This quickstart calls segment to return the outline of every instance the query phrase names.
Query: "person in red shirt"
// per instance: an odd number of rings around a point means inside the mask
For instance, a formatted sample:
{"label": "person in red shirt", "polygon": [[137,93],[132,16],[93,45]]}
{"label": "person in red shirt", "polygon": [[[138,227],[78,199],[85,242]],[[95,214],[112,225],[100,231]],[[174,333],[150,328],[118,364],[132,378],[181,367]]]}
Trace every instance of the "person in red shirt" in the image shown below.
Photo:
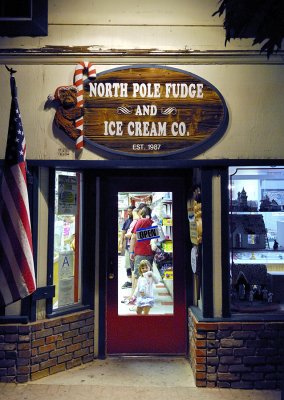
{"label": "person in red shirt", "polygon": [[134,260],[134,275],[138,280],[139,274],[139,265],[142,260],[147,260],[152,265],[154,257],[154,254],[151,248],[150,243],[151,239],[137,240],[137,236],[136,232],[142,228],[143,229],[152,227],[153,222],[151,218],[151,209],[147,206],[143,206],[141,213],[141,218],[138,220],[133,229],[130,244],[130,250],[129,248],[130,259]]}

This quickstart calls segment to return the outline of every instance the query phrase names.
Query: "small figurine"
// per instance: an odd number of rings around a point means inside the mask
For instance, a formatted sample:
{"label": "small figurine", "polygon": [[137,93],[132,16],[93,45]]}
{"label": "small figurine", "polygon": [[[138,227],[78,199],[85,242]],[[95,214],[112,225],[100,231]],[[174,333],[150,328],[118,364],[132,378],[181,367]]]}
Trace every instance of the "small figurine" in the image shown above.
{"label": "small figurine", "polygon": [[263,300],[266,301],[268,300],[268,291],[265,287],[262,291]]}
{"label": "small figurine", "polygon": [[253,302],[254,298],[254,291],[252,287],[249,293],[249,302]]}
{"label": "small figurine", "polygon": [[273,250],[277,250],[279,245],[279,243],[275,240],[274,239]]}
{"label": "small figurine", "polygon": [[273,293],[271,292],[268,293],[268,298],[267,299],[268,303],[272,303],[272,301]]}
{"label": "small figurine", "polygon": [[244,188],[243,188],[241,192],[238,192],[238,199],[237,197],[238,209],[240,211],[248,211],[248,206],[247,197],[248,197]]}
{"label": "small figurine", "polygon": [[244,284],[240,284],[239,287],[239,294],[238,292],[239,296],[239,300],[244,300],[245,298],[245,286]]}

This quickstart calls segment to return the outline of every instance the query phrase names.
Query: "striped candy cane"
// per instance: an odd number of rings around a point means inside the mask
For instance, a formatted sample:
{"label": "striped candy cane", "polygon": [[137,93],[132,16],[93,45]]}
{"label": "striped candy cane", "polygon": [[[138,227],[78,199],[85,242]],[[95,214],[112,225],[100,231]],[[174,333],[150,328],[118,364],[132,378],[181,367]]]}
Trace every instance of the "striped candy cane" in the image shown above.
{"label": "striped candy cane", "polygon": [[[77,106],[79,107],[83,107],[83,80],[84,72],[87,71],[88,77],[91,78],[96,78],[96,70],[94,64],[91,63],[87,61],[82,61],[76,65],[74,76],[74,83],[77,89]],[[83,131],[83,116],[82,116],[75,121],[75,127],[81,131],[80,136],[77,138],[76,143],[76,149],[82,149],[84,144],[83,139],[84,136]]]}

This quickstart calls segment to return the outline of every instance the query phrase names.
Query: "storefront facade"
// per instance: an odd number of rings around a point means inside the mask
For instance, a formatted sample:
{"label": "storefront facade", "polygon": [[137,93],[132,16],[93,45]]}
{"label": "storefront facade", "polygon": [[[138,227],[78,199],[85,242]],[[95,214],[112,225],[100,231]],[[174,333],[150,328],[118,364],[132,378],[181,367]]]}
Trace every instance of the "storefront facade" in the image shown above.
{"label": "storefront facade", "polygon": [[[0,348],[1,382],[24,382],[74,367],[98,357],[113,355],[182,355],[189,358],[198,386],[238,388],[279,389],[284,378],[283,351],[284,334],[282,237],[284,173],[282,114],[283,94],[283,56],[281,52],[268,58],[251,46],[251,39],[235,40],[224,47],[224,32],[218,17],[211,17],[217,5],[210,0],[201,6],[198,1],[179,2],[173,10],[161,2],[158,17],[153,5],[125,4],[126,14],[99,1],[95,11],[91,5],[48,1],[48,36],[0,38],[1,81],[1,160],[4,160],[10,107],[9,75],[3,65],[13,66],[18,88],[18,97],[26,139],[29,174],[29,188],[37,289],[30,297],[1,309]],[[161,297],[168,295],[158,315],[136,316],[124,302],[119,270],[123,255],[117,251],[120,231],[127,207],[149,199],[151,207],[161,224],[166,238],[161,245],[163,260],[156,257],[156,272],[160,274]],[[56,121],[54,107],[46,98],[58,88],[72,86],[78,65],[86,60],[96,70],[94,80],[88,75],[89,67],[83,71],[85,82],[104,82],[103,86],[87,86],[95,99],[87,97],[85,88],[84,123],[89,136],[80,150],[66,127]],[[199,131],[200,125],[207,139],[194,144],[180,141]],[[108,109],[127,107],[116,124],[108,115]],[[118,83],[116,72],[128,74],[125,81],[120,80],[120,96],[106,82]],[[167,107],[171,109],[166,117],[167,125],[162,125],[158,114]],[[201,88],[215,95],[207,104],[202,97]],[[127,123],[130,143],[123,141],[122,126]],[[217,104],[212,121],[206,120],[213,102]],[[91,139],[99,129],[104,129],[102,137],[112,140]],[[164,136],[170,136],[165,152],[158,154],[165,142]],[[161,82],[149,75],[160,71]],[[123,82],[128,82],[132,97],[127,96],[127,86]],[[173,82],[182,84],[179,94]],[[145,141],[150,134],[156,140]],[[141,124],[134,123],[140,114]],[[115,103],[118,97],[123,100],[119,105]],[[191,128],[183,128],[188,121]]]}

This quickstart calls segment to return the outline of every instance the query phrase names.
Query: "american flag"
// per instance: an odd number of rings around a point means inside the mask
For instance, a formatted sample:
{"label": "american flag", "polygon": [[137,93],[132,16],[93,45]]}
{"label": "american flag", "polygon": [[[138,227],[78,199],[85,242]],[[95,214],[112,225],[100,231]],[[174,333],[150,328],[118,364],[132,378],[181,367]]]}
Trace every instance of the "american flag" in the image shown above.
{"label": "american flag", "polygon": [[32,240],[26,176],[26,145],[17,98],[15,78],[12,75],[10,79],[12,97],[10,114],[9,127],[5,158],[1,181],[0,198],[0,306],[5,306],[25,297],[34,292],[36,288],[35,279]]}

